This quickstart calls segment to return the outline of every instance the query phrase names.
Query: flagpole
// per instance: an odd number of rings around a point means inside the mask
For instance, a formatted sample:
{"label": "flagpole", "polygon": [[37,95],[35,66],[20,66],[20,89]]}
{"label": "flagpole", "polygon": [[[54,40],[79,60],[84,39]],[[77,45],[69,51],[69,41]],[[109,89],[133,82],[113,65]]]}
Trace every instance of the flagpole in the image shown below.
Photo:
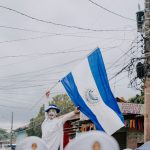
{"label": "flagpole", "polygon": [[13,134],[13,113],[12,111],[11,122],[11,137],[10,142],[11,150],[13,150],[12,146]]}

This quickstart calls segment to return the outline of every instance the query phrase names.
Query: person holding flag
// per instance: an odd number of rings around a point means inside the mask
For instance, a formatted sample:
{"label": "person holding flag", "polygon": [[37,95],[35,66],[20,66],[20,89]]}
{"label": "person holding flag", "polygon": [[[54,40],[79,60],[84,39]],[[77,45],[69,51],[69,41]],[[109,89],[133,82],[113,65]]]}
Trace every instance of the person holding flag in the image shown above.
{"label": "person holding flag", "polygon": [[60,110],[56,105],[52,104],[50,105],[49,105],[47,109],[44,111],[47,113],[47,117],[46,118],[42,124],[41,128],[42,130],[42,139],[44,140],[48,147],[48,150],[62,150],[63,148],[63,126],[66,121],[70,119],[74,116],[75,116],[75,114],[79,113],[79,109],[77,108],[72,112],[60,117],[57,117],[57,116],[60,111]]}

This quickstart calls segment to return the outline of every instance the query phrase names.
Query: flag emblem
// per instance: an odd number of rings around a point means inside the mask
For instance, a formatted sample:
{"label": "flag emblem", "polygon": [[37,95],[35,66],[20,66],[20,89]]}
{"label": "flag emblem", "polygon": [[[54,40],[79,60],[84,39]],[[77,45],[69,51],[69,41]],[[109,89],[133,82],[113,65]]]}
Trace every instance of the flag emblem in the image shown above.
{"label": "flag emblem", "polygon": [[85,93],[85,97],[88,103],[89,102],[91,104],[95,104],[99,102],[98,93],[97,95],[96,90],[92,89],[87,89]]}

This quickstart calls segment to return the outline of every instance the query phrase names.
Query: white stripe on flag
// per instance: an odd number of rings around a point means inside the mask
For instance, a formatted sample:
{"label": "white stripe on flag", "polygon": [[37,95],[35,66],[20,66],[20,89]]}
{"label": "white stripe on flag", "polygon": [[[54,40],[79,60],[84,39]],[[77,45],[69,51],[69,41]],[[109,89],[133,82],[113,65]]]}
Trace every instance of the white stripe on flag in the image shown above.
{"label": "white stripe on flag", "polygon": [[[97,119],[105,131],[110,135],[111,135],[119,129],[124,126],[124,125],[121,120],[115,112],[109,107],[104,103],[99,93],[95,82],[90,69],[89,64],[87,59],[85,59],[81,64],[76,67],[72,73],[74,80],[80,95],[83,99],[86,104],[91,110],[95,115],[97,118]],[[94,90],[94,93],[96,93],[96,97],[97,95],[99,100],[98,103],[92,104],[90,103],[86,100],[87,98],[86,94],[85,94],[88,89],[90,89]]]}

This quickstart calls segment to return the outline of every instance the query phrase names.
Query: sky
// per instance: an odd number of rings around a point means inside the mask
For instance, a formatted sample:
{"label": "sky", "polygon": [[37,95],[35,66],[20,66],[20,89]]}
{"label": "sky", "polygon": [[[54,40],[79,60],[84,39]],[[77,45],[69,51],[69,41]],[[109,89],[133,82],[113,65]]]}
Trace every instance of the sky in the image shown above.
{"label": "sky", "polygon": [[[28,123],[30,119],[36,115],[41,105],[51,99],[57,94],[64,93],[65,91],[60,83],[52,89],[50,98],[47,100],[44,96],[45,92],[50,88],[51,88],[63,77],[69,72],[84,58],[94,49],[98,47],[101,49],[109,79],[115,75],[124,65],[128,64],[131,58],[140,55],[139,47],[134,49],[134,56],[129,52],[127,56],[123,54],[131,48],[133,44],[137,47],[138,35],[136,25],[136,13],[138,10],[138,3],[143,10],[144,0],[92,0],[95,2],[110,10],[133,20],[126,19],[113,14],[95,5],[88,0],[18,0],[0,0],[0,5],[11,8],[36,18],[61,24],[72,26],[77,26],[83,28],[102,30],[106,31],[90,31],[64,27],[37,21],[26,17],[6,9],[0,8],[0,88],[0,128],[10,129],[11,115],[12,111],[14,114],[14,129],[24,125]],[[128,72],[124,72],[110,81],[110,85],[115,97],[124,97],[126,100],[136,95],[139,92],[133,88],[129,88],[129,83]]]}

